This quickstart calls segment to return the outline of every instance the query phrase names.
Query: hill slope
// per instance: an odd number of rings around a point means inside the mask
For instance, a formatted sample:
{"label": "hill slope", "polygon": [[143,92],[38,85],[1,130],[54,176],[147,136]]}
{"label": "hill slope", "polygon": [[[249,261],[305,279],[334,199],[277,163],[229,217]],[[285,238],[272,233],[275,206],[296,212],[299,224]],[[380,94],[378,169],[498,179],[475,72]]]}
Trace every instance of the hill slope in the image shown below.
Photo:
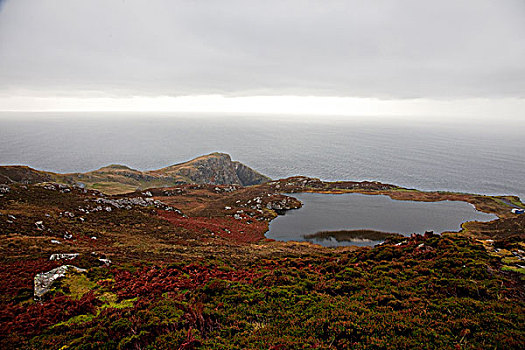
{"label": "hill slope", "polygon": [[42,182],[58,182],[72,184],[79,184],[111,194],[123,193],[145,188],[173,186],[192,183],[201,184],[234,185],[250,186],[267,182],[271,179],[261,174],[240,162],[232,161],[230,155],[222,153],[213,153],[208,155],[201,156],[189,161],[169,166],[161,169],[149,171],[141,171],[122,165],[110,165],[91,172],[83,173],[60,174],[36,170],[25,166],[0,166],[0,183],[21,183],[30,184]]}
{"label": "hill slope", "polygon": [[327,248],[304,242],[279,242],[265,239],[264,233],[278,210],[296,208],[299,202],[283,194],[292,192],[394,194],[425,200],[462,199],[509,213],[511,207],[494,197],[440,192],[420,192],[374,182],[323,182],[317,179],[294,177],[249,187],[212,185],[181,185],[174,188],[150,189],[151,196],[139,192],[111,197],[65,185],[27,185],[13,184],[0,186],[0,312],[0,349],[393,349],[525,349],[525,297],[523,259],[525,215],[509,215],[491,223],[475,223],[481,231],[468,225],[463,233],[401,237],[392,237],[376,247],[351,247]]}

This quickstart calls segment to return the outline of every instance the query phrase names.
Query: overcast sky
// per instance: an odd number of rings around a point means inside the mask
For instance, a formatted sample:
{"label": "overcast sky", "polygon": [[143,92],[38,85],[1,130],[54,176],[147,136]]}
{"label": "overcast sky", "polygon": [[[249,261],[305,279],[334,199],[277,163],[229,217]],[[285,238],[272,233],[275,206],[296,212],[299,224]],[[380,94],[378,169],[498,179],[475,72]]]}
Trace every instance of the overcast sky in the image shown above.
{"label": "overcast sky", "polygon": [[264,96],[311,96],[338,97],[344,101],[417,100],[458,103],[477,101],[516,104],[515,113],[523,112],[525,93],[525,0],[420,1],[306,1],[266,0],[262,1],[232,0],[210,1],[146,0],[0,0],[0,109],[51,109],[70,104],[81,106],[109,98],[107,109],[118,109],[118,101],[128,101],[132,97],[150,101],[165,97],[213,95],[217,98]]}

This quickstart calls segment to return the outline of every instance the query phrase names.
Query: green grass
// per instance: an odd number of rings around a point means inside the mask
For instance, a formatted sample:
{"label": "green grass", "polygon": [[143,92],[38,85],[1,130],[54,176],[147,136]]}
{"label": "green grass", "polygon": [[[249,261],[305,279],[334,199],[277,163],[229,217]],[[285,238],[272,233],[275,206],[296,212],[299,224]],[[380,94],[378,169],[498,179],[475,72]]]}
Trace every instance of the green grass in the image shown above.
{"label": "green grass", "polygon": [[517,199],[513,197],[504,197],[505,201],[500,198],[495,197],[491,197],[492,199],[498,203],[507,207],[511,207],[516,206],[522,208],[524,208],[525,205]]}
{"label": "green grass", "polygon": [[525,268],[521,268],[512,266],[504,265],[501,270],[503,271],[507,271],[516,272],[521,274],[525,274]]}
{"label": "green grass", "polygon": [[394,191],[401,192],[421,192],[421,191],[414,189],[398,188],[393,189]]}
{"label": "green grass", "polygon": [[107,194],[114,194],[134,192],[137,188],[137,186],[118,183],[119,182],[98,182],[90,184],[88,182],[86,185],[88,188],[97,190]]}
{"label": "green grass", "polygon": [[[117,297],[113,293],[109,298],[114,301],[109,301],[109,303],[103,305],[97,310],[95,314],[85,314],[79,315],[72,317],[66,321],[58,323],[51,328],[62,326],[66,326],[79,325],[84,323],[89,322],[99,316],[102,310],[110,308],[119,309],[132,308],[137,300],[137,298],[123,300],[119,302],[116,302]],[[108,298],[107,294],[105,298]]]}
{"label": "green grass", "polygon": [[53,328],[63,326],[69,326],[82,324],[91,321],[98,316],[98,312],[97,314],[93,314],[79,315],[73,317],[66,321],[58,323],[57,324],[53,326]]}
{"label": "green grass", "polygon": [[517,257],[506,257],[502,259],[502,262],[505,264],[517,264],[521,262],[521,260]]}

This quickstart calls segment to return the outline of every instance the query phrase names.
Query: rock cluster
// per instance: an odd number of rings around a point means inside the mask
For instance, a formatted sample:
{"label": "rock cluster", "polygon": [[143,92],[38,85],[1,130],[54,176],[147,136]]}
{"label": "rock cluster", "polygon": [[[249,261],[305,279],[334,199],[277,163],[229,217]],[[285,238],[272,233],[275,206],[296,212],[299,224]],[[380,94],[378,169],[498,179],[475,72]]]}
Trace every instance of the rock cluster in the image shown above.
{"label": "rock cluster", "polygon": [[10,188],[9,186],[4,184],[0,184],[0,194],[6,194],[10,192]]}
{"label": "rock cluster", "polygon": [[220,186],[222,187],[216,186],[213,190],[217,193],[228,193],[233,192],[239,189],[239,186],[234,185],[231,185],[227,186]]}
{"label": "rock cluster", "polygon": [[51,255],[49,260],[53,261],[62,260],[71,260],[79,256],[79,253],[57,253]]}
{"label": "rock cluster", "polygon": [[282,211],[289,210],[297,208],[297,205],[296,200],[290,197],[281,198],[283,199],[268,202],[266,206],[269,210],[270,209],[277,211],[277,212]]}
{"label": "rock cluster", "polygon": [[119,209],[131,210],[135,206],[144,207],[148,207],[152,206],[158,209],[177,212],[177,213],[182,214],[179,210],[167,205],[161,201],[149,197],[147,198],[142,197],[120,198],[108,198],[100,197],[96,199],[95,198],[94,202],[101,205],[92,208],[80,209],[79,210],[87,214],[91,212],[101,211],[104,210],[108,212],[112,212],[112,207]]}
{"label": "rock cluster", "polygon": [[162,195],[165,196],[172,196],[181,195],[185,193],[185,191],[181,188],[173,188],[175,189],[167,190],[162,191]]}
{"label": "rock cluster", "polygon": [[82,189],[84,193],[88,191],[84,189],[83,190],[82,186],[71,186],[63,184],[53,183],[47,183],[42,187],[45,189],[54,191],[58,191],[62,193],[69,193],[74,189]]}

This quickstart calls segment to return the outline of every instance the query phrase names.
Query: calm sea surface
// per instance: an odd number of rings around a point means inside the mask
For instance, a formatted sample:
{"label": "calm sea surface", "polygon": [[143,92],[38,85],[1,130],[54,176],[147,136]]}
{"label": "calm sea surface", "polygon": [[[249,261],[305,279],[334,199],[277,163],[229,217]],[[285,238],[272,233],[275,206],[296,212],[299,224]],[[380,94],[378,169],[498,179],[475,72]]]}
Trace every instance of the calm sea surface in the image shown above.
{"label": "calm sea surface", "polygon": [[113,163],[124,164],[140,170],[159,168],[215,151],[225,152],[272,178],[305,175],[328,180],[373,180],[426,190],[447,190],[488,194],[513,194],[525,197],[525,118],[502,120],[496,118],[492,121],[469,120],[442,122],[422,117],[416,120],[397,118],[353,118],[349,120],[289,120],[285,117],[161,114],[99,113],[11,113],[0,113],[0,164],[24,164],[38,169],[62,172],[88,171]]}
{"label": "calm sea surface", "polygon": [[[270,223],[270,228],[265,236],[269,238],[284,241],[301,241],[308,240],[303,236],[323,231],[353,230],[368,229],[378,231],[400,233],[406,235],[428,231],[439,233],[447,231],[460,231],[462,223],[468,221],[492,221],[498,216],[477,211],[470,203],[456,201],[424,202],[392,200],[388,196],[380,195],[347,194],[335,195],[308,193],[292,194],[303,203],[303,207],[297,210],[288,211],[284,216],[279,216]],[[379,241],[354,240],[350,242],[338,242],[334,239],[307,239],[326,246],[357,245],[376,245]]]}

